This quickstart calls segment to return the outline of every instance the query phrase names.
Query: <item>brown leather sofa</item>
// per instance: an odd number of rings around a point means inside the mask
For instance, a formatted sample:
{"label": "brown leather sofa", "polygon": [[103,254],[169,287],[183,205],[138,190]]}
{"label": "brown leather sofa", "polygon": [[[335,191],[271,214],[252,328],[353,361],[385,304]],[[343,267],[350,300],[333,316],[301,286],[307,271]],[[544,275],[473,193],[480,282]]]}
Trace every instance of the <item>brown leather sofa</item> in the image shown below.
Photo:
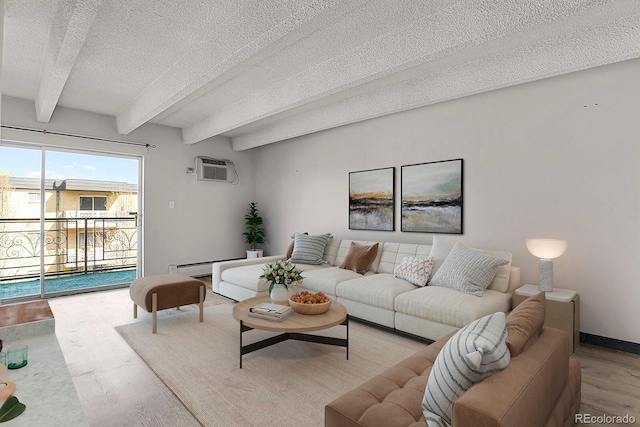
{"label": "brown leather sofa", "polygon": [[[570,357],[568,335],[563,331],[543,326],[534,344],[512,359],[507,369],[497,373],[474,385],[453,404],[452,426],[471,427],[500,426],[531,427],[572,426],[581,402],[581,375],[579,361]],[[430,370],[439,352],[453,333],[437,341],[325,406],[325,427],[350,427],[354,426],[385,427],[426,426],[421,405]]]}

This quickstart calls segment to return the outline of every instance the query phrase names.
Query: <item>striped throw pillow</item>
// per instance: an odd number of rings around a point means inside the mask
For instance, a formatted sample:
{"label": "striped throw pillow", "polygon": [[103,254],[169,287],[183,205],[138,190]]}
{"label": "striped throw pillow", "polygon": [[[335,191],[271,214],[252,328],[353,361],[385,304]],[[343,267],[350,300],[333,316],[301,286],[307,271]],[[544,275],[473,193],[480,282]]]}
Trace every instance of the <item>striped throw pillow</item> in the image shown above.
{"label": "striped throw pillow", "polygon": [[481,297],[486,289],[492,282],[499,266],[506,265],[509,261],[502,258],[491,256],[469,248],[458,242],[454,246],[438,270],[437,270],[429,283],[431,285],[450,288],[458,291]]}
{"label": "striped throw pillow", "polygon": [[510,360],[510,355],[506,342],[507,333],[505,313],[498,312],[474,321],[460,330],[446,343],[437,357],[430,373],[422,404],[423,413],[429,427],[440,427],[451,426],[452,404],[474,384],[508,367]]}
{"label": "striped throw pillow", "polygon": [[312,264],[317,265],[327,263],[323,258],[325,248],[332,235],[328,233],[320,235],[314,236],[297,233],[294,234],[294,246],[291,258],[288,260],[293,263]]}
{"label": "striped throw pillow", "polygon": [[403,257],[403,262],[395,268],[394,273],[395,277],[405,280],[415,285],[423,287],[427,284],[434,264],[434,259],[430,257],[428,258]]}

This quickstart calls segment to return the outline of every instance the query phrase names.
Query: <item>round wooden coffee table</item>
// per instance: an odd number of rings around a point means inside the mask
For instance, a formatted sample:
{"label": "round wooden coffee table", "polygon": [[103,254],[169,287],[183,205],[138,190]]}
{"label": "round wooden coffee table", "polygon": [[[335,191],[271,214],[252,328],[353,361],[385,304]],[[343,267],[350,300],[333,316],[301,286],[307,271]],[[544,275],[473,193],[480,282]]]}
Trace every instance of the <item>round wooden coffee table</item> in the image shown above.
{"label": "round wooden coffee table", "polygon": [[[249,309],[261,303],[270,302],[269,296],[259,296],[238,302],[233,309],[233,317],[240,322],[240,368],[242,368],[242,356],[252,352],[290,339],[346,347],[346,359],[348,360],[348,343],[349,337],[348,316],[346,308],[336,301],[332,301],[330,308],[326,313],[315,315],[306,315],[295,313],[290,317],[281,321],[273,321],[249,316]],[[281,332],[281,334],[247,345],[243,345],[243,333],[255,329],[276,332]],[[337,325],[346,325],[346,338],[340,338],[328,337],[303,333],[327,329]]]}

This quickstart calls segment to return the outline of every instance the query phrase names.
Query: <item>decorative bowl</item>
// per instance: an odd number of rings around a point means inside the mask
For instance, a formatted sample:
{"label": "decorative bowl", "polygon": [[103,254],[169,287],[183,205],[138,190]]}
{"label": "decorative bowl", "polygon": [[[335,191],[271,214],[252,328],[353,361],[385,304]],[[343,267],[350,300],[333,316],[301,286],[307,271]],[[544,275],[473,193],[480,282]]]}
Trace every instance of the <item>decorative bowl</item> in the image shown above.
{"label": "decorative bowl", "polygon": [[294,311],[300,314],[311,315],[323,314],[328,311],[332,302],[331,300],[327,302],[323,303],[309,304],[299,303],[291,300],[291,297],[289,300],[289,304]]}

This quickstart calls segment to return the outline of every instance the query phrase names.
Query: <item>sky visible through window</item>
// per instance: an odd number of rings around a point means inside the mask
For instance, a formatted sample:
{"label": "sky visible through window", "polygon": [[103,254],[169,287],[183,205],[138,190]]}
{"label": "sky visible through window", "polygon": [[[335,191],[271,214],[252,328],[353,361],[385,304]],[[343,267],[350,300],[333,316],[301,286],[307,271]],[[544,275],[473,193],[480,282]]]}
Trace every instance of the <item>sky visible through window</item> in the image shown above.
{"label": "sky visible through window", "polygon": [[[137,160],[124,158],[53,151],[46,151],[46,159],[45,178],[57,180],[72,179],[81,179],[126,182],[132,184],[138,184]],[[40,178],[41,151],[35,150],[1,146],[0,151],[0,172],[8,172],[12,177]]]}

